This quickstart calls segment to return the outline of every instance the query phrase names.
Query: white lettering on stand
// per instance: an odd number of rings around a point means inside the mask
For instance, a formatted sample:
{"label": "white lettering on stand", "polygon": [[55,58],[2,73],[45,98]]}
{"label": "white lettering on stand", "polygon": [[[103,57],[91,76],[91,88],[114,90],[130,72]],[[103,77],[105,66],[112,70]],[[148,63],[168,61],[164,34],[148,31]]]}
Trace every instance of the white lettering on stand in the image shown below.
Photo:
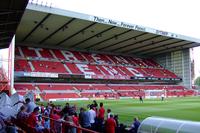
{"label": "white lettering on stand", "polygon": [[133,76],[142,77],[143,77],[143,73],[142,75],[140,72],[133,68],[127,67],[128,70],[133,74],[135,75]]}
{"label": "white lettering on stand", "polygon": [[72,52],[68,51],[61,51],[61,52],[65,58],[66,60],[73,61],[78,61],[78,60],[74,55]]}
{"label": "white lettering on stand", "polygon": [[86,75],[95,75],[95,73],[87,66],[89,65],[83,64],[76,64],[76,65],[79,69],[79,70],[85,74]]}

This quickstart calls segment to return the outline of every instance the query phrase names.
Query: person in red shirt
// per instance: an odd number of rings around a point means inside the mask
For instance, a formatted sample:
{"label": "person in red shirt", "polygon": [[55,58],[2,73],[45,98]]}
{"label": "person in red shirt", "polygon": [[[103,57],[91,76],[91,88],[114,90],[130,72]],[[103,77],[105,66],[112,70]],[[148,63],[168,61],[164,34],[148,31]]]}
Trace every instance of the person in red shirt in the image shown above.
{"label": "person in red shirt", "polygon": [[50,118],[53,120],[50,120],[50,125],[51,129],[55,131],[57,133],[61,132],[61,122],[58,121],[61,119],[60,115],[58,115],[56,110],[54,109],[53,108],[51,115],[50,113]]}
{"label": "person in red shirt", "polygon": [[38,118],[39,112],[39,107],[35,107],[33,111],[29,116],[27,120],[28,125],[34,128],[36,128],[37,131],[41,131],[45,128],[42,126],[41,127],[41,123],[40,123]]}
{"label": "person in red shirt", "polygon": [[116,123],[114,119],[112,114],[111,113],[110,118],[108,118],[105,125],[106,129],[106,133],[115,133]]}
{"label": "person in red shirt", "polygon": [[105,108],[104,110],[103,103],[100,103],[99,114],[99,116],[98,117],[103,120],[104,120]]}
{"label": "person in red shirt", "polygon": [[[74,125],[79,126],[80,126],[79,121],[79,117],[78,119],[77,113],[74,113],[73,117],[72,115],[72,118]],[[80,133],[82,131],[79,129],[75,130],[78,132],[76,133]]]}
{"label": "person in red shirt", "polygon": [[98,131],[102,132],[102,129],[104,120],[105,110],[103,106],[103,104],[101,101],[98,115],[98,123],[99,125],[98,126],[99,130]]}
{"label": "person in red shirt", "polygon": [[37,117],[39,113],[39,108],[37,107],[35,108],[34,108],[33,112],[30,114],[27,120],[28,125],[32,127],[36,127],[37,126],[38,118]]}

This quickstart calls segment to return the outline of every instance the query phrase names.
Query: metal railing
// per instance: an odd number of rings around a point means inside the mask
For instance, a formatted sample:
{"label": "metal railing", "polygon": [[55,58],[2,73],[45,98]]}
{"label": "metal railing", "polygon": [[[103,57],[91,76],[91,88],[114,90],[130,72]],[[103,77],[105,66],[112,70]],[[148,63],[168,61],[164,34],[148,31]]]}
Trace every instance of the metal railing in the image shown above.
{"label": "metal railing", "polygon": [[[49,117],[43,116],[41,117],[46,118],[50,120],[50,124],[51,122],[51,121],[60,123],[61,128],[61,132],[60,133],[66,132],[65,129],[76,128],[77,131],[78,129],[81,133],[83,131],[85,133],[98,133],[98,132],[85,128],[84,128],[80,126],[75,125],[73,122],[69,122],[64,120],[56,120]],[[51,130],[55,130],[53,129],[51,128]]]}

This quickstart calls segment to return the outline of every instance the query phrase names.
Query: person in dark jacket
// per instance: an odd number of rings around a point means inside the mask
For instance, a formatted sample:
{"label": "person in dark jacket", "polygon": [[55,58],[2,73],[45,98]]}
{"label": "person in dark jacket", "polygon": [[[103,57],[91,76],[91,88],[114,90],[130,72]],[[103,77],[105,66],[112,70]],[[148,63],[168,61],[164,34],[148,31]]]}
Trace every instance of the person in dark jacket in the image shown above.
{"label": "person in dark jacket", "polygon": [[133,133],[137,133],[138,129],[140,125],[140,122],[137,117],[135,117],[133,122],[131,126],[130,132]]}

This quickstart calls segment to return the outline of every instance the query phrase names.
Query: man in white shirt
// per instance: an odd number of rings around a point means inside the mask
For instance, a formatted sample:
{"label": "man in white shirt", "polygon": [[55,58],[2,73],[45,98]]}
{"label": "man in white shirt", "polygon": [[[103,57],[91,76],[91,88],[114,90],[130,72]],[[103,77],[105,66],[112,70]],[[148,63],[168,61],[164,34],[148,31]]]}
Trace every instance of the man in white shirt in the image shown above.
{"label": "man in white shirt", "polygon": [[90,110],[88,111],[89,113],[89,118],[92,130],[95,130],[95,123],[96,113],[94,109],[93,105],[90,105]]}

